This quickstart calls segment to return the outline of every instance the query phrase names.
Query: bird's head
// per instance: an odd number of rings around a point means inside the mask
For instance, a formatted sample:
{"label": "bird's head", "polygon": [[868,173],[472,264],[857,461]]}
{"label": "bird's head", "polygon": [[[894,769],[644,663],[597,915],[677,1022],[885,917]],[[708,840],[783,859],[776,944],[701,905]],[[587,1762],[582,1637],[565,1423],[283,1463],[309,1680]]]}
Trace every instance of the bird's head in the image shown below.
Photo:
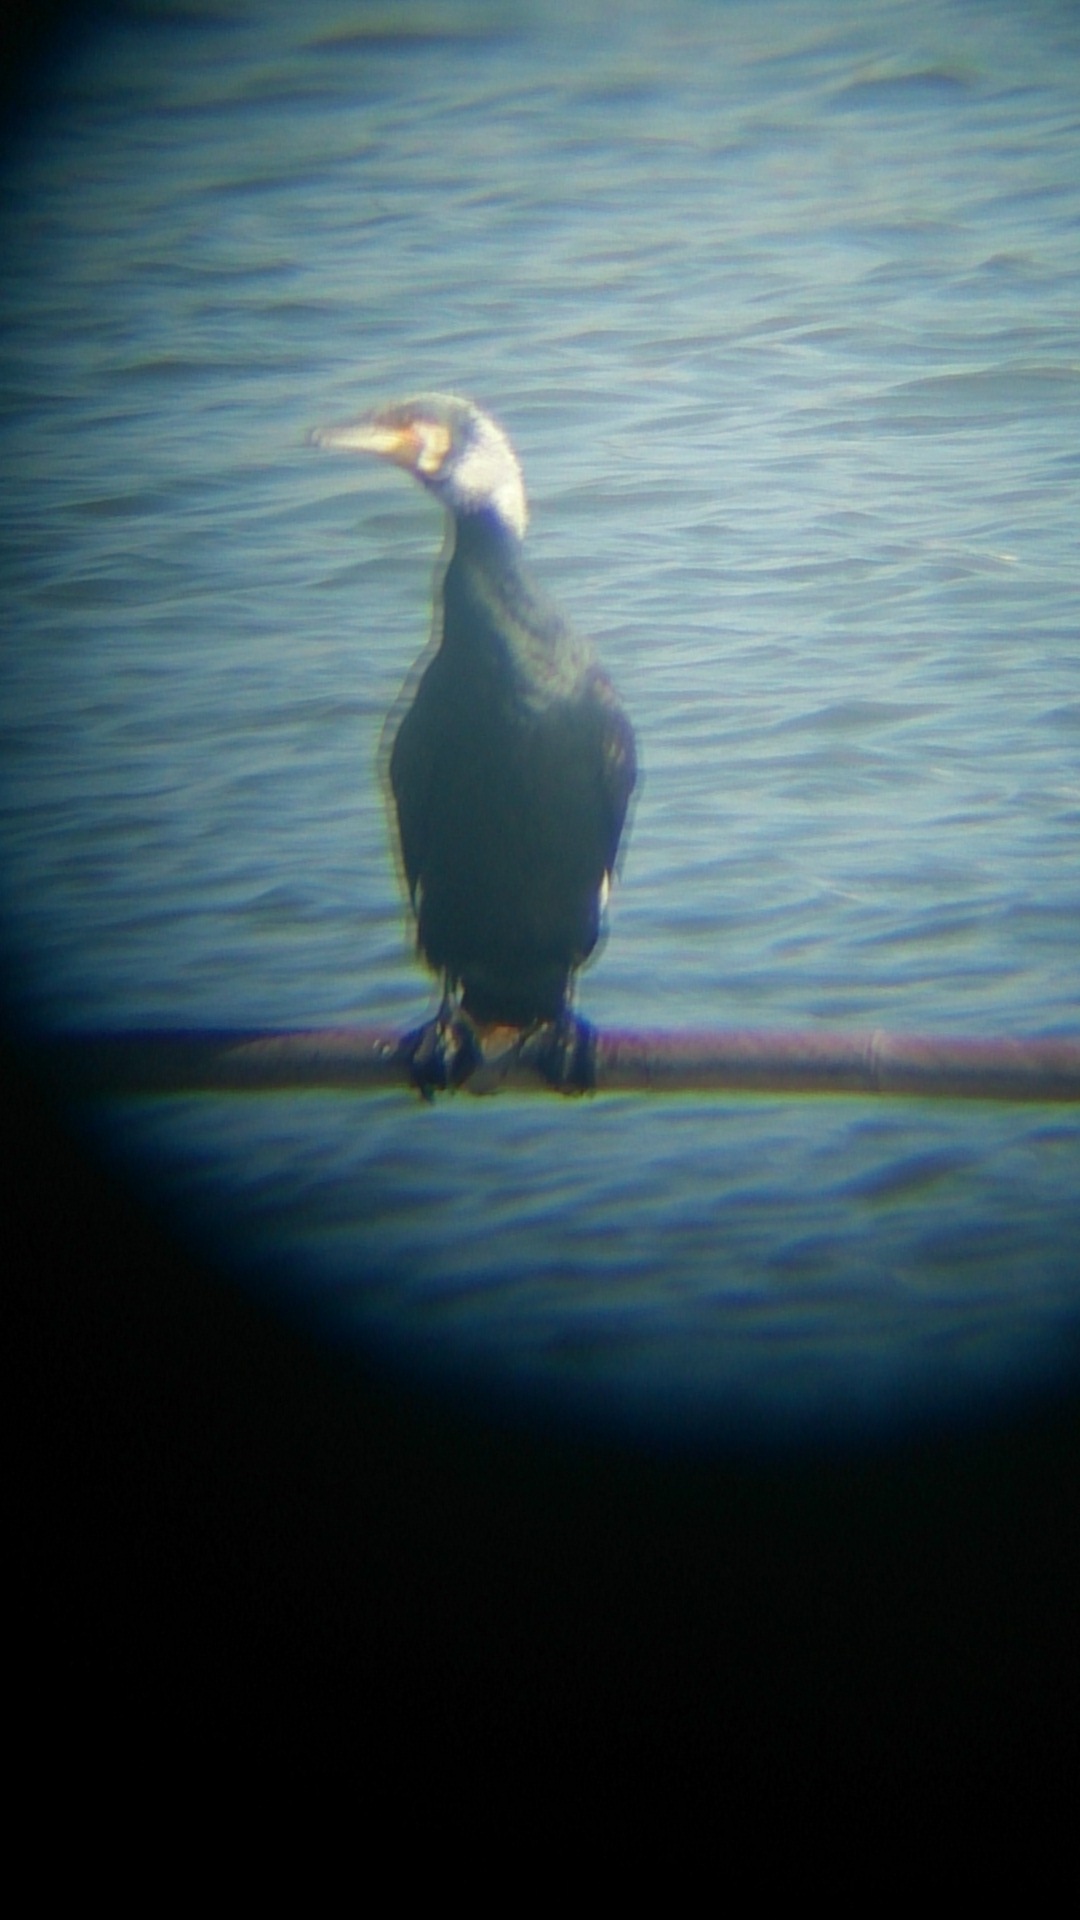
{"label": "bird's head", "polygon": [[311,443],[325,448],[376,454],[409,470],[455,515],[490,512],[520,539],[526,530],[527,510],[521,470],[510,440],[497,424],[467,398],[435,392],[385,406],[346,425],[313,429]]}

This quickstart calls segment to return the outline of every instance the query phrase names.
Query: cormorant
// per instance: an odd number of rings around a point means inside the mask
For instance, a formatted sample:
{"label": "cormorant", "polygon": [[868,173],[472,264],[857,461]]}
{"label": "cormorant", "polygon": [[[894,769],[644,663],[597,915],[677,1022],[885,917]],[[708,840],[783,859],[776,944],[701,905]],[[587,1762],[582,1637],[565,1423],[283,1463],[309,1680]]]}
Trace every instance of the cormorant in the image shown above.
{"label": "cormorant", "polygon": [[436,603],[435,649],[393,741],[389,764],[403,863],[417,922],[417,947],[445,984],[440,1015],[401,1043],[414,1081],[423,1092],[464,1081],[486,1059],[529,1058],[552,1083],[571,1092],[593,1084],[594,1035],[570,1009],[573,975],[595,947],[636,771],[634,734],[608,677],[529,576],[521,556],[527,513],[520,466],[508,437],[492,419],[465,398],[435,392],[390,405],[347,425],[313,430],[312,441],[321,447],[379,455],[410,471],[448,510],[448,541]]}

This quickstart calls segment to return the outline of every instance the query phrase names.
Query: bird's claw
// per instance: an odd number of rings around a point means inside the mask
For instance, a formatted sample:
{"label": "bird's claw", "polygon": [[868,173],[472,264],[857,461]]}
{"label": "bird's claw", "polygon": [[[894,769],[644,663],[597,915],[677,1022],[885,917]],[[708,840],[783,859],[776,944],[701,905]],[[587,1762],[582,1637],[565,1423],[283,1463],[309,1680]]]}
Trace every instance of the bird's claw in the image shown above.
{"label": "bird's claw", "polygon": [[436,1093],[468,1085],[471,1093],[482,1094],[496,1091],[519,1065],[531,1069],[556,1091],[574,1096],[595,1089],[596,1031],[587,1021],[567,1010],[553,1020],[544,1021],[507,1039],[507,1029],[500,1029],[501,1044],[487,1043],[464,1010],[443,1008],[435,1018],[405,1035],[398,1045],[397,1057],[408,1073],[409,1079],[425,1099],[431,1101]]}
{"label": "bird's claw", "polygon": [[403,1036],[397,1047],[397,1058],[407,1070],[410,1081],[427,1101],[432,1101],[436,1092],[457,1088],[464,1084],[483,1061],[483,1050],[472,1023],[459,1012],[447,1012],[444,1008],[435,1018]]}
{"label": "bird's claw", "polygon": [[594,1090],[596,1082],[596,1029],[587,1021],[567,1008],[556,1019],[545,1022],[524,1036],[519,1051],[519,1059],[533,1067],[552,1088],[565,1094],[575,1095]]}

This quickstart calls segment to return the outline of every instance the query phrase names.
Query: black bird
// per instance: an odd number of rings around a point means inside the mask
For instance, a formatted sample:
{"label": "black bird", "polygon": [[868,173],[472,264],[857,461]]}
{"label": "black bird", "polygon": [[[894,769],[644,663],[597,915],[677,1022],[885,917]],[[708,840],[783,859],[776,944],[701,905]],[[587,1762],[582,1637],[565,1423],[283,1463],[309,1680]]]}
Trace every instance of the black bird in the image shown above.
{"label": "black bird", "polygon": [[570,1009],[573,975],[596,945],[636,771],[634,736],[610,680],[529,576],[521,556],[527,513],[520,467],[507,435],[470,400],[436,392],[390,405],[347,425],[313,431],[318,446],[380,455],[413,473],[448,509],[448,540],[436,593],[435,649],[393,741],[389,764],[404,869],[416,917],[419,949],[445,982],[440,1015],[402,1043],[414,1080],[424,1092],[465,1080],[484,1060],[530,1058],[553,1084],[576,1091],[593,1084],[594,1035]]}

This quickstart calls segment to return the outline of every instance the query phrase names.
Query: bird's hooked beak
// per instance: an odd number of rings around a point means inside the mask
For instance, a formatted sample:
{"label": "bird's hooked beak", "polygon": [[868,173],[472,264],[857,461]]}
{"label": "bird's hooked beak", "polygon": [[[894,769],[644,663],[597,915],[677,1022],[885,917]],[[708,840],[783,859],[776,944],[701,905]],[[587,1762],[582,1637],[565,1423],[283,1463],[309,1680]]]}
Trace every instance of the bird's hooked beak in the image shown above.
{"label": "bird's hooked beak", "polygon": [[403,418],[377,413],[343,425],[312,429],[309,437],[311,444],[331,450],[370,453],[391,461],[422,478],[432,478],[438,475],[450,449],[452,435],[442,422],[420,416]]}

